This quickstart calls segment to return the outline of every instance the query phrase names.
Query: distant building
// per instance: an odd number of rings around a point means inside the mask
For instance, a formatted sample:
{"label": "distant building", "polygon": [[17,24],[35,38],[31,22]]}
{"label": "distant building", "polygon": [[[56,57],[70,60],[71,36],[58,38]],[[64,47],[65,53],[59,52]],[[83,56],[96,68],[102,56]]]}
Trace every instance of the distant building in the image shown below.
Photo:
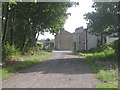
{"label": "distant building", "polygon": [[87,29],[83,29],[83,27],[78,27],[80,28],[76,28],[75,32],[73,33],[74,43],[74,50],[79,51],[85,50],[89,50],[93,48],[97,47],[97,36],[95,35],[91,35],[91,34],[87,32]]}
{"label": "distant building", "polygon": [[86,37],[85,32],[83,29],[83,27],[79,27],[81,28],[76,28],[75,32],[73,34],[74,46],[74,50],[81,51],[81,50],[85,50],[86,47],[85,44]]}
{"label": "distant building", "polygon": [[55,49],[58,50],[73,50],[73,34],[67,31],[63,30],[62,29],[59,33],[58,32],[56,36],[55,34]]}
{"label": "distant building", "polygon": [[[78,27],[80,28],[76,28],[74,33],[71,33],[65,30],[60,31],[55,37],[55,49],[58,50],[74,50],[76,51],[89,50],[93,48],[97,48],[95,47],[99,46],[98,38],[100,41],[101,36],[99,36],[93,35],[88,32],[88,29],[83,29],[83,27]],[[106,37],[106,41],[107,43],[112,42],[115,40],[116,40],[116,38],[112,38]]]}

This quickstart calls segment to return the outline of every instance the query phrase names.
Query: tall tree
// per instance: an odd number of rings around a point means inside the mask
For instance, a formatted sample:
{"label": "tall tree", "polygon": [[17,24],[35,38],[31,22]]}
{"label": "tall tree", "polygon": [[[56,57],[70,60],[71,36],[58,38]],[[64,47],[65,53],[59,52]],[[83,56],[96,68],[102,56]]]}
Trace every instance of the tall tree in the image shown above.
{"label": "tall tree", "polygon": [[118,3],[116,2],[97,2],[93,4],[92,7],[96,10],[92,12],[90,12],[84,15],[86,20],[89,21],[88,24],[88,28],[90,28],[90,32],[95,33],[93,34],[108,36],[112,35],[117,36],[118,24],[118,18],[117,14],[118,8]]}
{"label": "tall tree", "polygon": [[2,15],[3,22],[2,20],[3,28],[3,35],[2,39],[4,43],[3,46],[7,43],[11,45],[14,45],[22,51],[28,50],[30,48],[34,46],[35,46],[37,38],[38,38],[39,33],[49,32],[54,34],[55,33],[56,33],[63,28],[64,23],[67,18],[67,14],[66,12],[68,7],[70,7],[74,5],[78,5],[78,3],[72,2],[25,2],[4,2],[3,5],[3,9],[2,7],[3,13],[3,17]]}

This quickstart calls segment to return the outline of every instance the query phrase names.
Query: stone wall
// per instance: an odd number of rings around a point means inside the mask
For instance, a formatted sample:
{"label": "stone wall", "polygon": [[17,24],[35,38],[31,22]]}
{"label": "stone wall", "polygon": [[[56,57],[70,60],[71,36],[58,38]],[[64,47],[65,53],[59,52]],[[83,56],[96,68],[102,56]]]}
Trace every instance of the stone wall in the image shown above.
{"label": "stone wall", "polygon": [[87,50],[89,50],[93,48],[96,48],[97,46],[97,36],[96,35],[92,35],[88,33],[87,34]]}
{"label": "stone wall", "polygon": [[70,32],[63,30],[59,32],[61,33],[58,33],[55,37],[55,49],[58,50],[77,50],[75,51],[89,50],[93,48],[96,48],[97,46],[97,36],[93,35],[92,35],[85,31],[87,30],[83,29],[83,27],[79,27],[81,28],[77,28],[74,33],[68,33]]}
{"label": "stone wall", "polygon": [[83,28],[79,27],[81,28],[77,28],[74,33],[74,35],[73,33],[74,43],[77,44],[73,46],[77,47],[73,50],[80,51],[85,50],[85,34],[83,33],[85,33]]}
{"label": "stone wall", "polygon": [[64,30],[63,30],[55,36],[55,49],[58,50],[73,50],[73,34],[68,32]]}

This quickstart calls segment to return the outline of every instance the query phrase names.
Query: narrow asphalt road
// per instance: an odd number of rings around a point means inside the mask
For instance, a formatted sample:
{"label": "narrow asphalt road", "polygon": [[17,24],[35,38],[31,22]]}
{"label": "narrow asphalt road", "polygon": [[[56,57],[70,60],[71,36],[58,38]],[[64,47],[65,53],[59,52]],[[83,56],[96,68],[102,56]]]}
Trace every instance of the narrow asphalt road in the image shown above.
{"label": "narrow asphalt road", "polygon": [[15,75],[12,77],[6,80],[4,80],[2,84],[3,88],[95,88],[97,80],[95,78],[95,74],[91,71],[89,66],[84,63],[84,59],[77,56],[73,55],[69,52],[54,52],[55,54],[51,57],[48,59],[33,66],[27,69],[20,71],[19,74]]}

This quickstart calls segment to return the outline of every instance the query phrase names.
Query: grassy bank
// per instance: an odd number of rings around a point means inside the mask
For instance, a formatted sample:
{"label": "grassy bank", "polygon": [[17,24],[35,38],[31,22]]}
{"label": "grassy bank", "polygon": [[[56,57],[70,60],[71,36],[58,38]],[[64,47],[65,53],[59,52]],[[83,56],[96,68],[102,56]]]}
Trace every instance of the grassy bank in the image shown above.
{"label": "grassy bank", "polygon": [[0,71],[1,76],[2,74],[2,78],[3,80],[8,78],[13,75],[19,72],[19,70],[21,70],[29,67],[41,61],[42,61],[52,55],[52,53],[51,52],[47,52],[41,51],[42,52],[37,52],[33,55],[22,55],[18,56],[20,55],[13,57],[18,59],[14,60],[16,61],[6,62],[9,64],[6,64]]}
{"label": "grassy bank", "polygon": [[89,64],[91,67],[91,68],[94,72],[95,74],[96,72],[96,78],[97,78],[99,82],[96,87],[100,89],[98,90],[102,90],[104,88],[114,88],[111,90],[118,90],[115,88],[118,88],[118,73],[117,60],[114,49],[113,50],[110,46],[109,48],[105,48],[104,50],[99,52],[94,51],[87,53],[89,52],[80,53],[82,52],[73,52],[73,54],[78,55],[85,57],[85,63]]}

